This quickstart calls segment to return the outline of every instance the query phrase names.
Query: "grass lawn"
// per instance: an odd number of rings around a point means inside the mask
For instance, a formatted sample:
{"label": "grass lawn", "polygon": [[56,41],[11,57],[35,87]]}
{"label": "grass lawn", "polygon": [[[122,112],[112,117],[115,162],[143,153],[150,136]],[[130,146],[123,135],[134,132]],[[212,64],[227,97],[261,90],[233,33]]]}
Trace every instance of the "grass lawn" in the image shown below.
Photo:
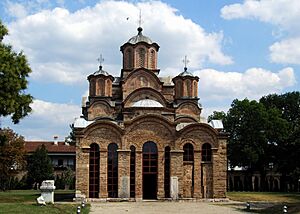
{"label": "grass lawn", "polygon": [[[27,214],[41,213],[45,212],[48,214],[56,213],[54,214],[64,213],[69,214],[67,213],[72,213],[72,214],[76,213],[77,207],[79,204],[74,203],[60,202],[53,204],[55,205],[49,204],[46,206],[38,206],[36,203],[36,198],[40,196],[40,191],[34,190],[11,190],[13,191],[0,192],[0,213],[18,213]],[[61,201],[64,201],[64,199],[70,200],[73,193],[75,192],[69,191],[65,191],[59,190],[55,192],[55,198],[57,198]],[[89,213],[90,207],[88,204],[85,208],[80,211],[85,214]]]}
{"label": "grass lawn", "polygon": [[285,204],[288,208],[288,213],[300,213],[300,193],[288,193],[268,192],[228,192],[227,197],[231,200],[241,202],[245,202],[245,203],[234,204],[238,210],[242,210],[246,212],[246,202],[249,202],[251,206],[251,212],[254,213],[271,213],[269,214],[283,213],[283,207]]}

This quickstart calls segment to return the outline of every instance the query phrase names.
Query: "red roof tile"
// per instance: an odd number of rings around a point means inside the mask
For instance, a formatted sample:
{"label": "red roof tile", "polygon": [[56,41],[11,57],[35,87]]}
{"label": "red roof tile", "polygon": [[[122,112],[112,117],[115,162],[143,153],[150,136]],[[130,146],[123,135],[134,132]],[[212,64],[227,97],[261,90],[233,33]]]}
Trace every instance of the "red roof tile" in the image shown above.
{"label": "red roof tile", "polygon": [[53,141],[25,141],[25,148],[26,152],[30,153],[35,151],[38,147],[44,144],[49,154],[50,153],[75,153],[75,146],[70,145],[66,145],[65,142],[58,142],[58,145],[55,145]]}

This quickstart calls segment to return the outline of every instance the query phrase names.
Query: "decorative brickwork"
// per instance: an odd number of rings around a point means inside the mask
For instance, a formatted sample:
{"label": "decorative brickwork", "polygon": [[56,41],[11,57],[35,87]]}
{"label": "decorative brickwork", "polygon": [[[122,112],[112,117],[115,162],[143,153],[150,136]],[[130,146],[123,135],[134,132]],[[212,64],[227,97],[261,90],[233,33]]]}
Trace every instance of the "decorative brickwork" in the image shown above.
{"label": "decorative brickwork", "polygon": [[[200,122],[201,107],[198,102],[198,77],[194,76],[185,69],[182,73],[175,77],[172,82],[158,77],[157,60],[158,45],[142,34],[142,29],[138,28],[138,36],[133,37],[120,48],[123,54],[123,67],[120,77],[114,77],[100,67],[98,71],[88,77],[90,87],[88,100],[83,106],[83,118],[79,119],[83,123],[75,126],[76,144],[76,188],[78,195],[90,197],[89,182],[90,153],[92,144],[99,146],[99,194],[94,198],[108,199],[118,193],[117,197],[121,199],[130,199],[140,200],[144,198],[163,199],[170,196],[173,200],[188,198],[200,199],[205,198],[224,198],[226,190],[226,135],[207,124]],[[108,148],[109,144],[116,144],[117,150],[113,157],[117,157],[117,172],[108,158]],[[108,188],[108,182],[111,182],[112,172],[117,176],[117,190],[112,193]],[[147,150],[143,149],[146,143],[150,145],[156,145]],[[131,151],[133,145],[135,150],[134,160]],[[154,154],[151,149],[156,148]]]}

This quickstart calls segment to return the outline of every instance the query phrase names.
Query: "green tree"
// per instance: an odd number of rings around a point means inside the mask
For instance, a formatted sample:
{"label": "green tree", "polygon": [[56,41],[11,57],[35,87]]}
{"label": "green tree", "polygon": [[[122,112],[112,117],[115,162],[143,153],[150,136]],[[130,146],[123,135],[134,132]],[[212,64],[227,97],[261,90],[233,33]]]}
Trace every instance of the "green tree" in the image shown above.
{"label": "green tree", "polygon": [[71,145],[76,145],[76,141],[74,128],[74,124],[70,124],[69,126],[71,130],[67,138],[66,137],[66,142],[70,144]]}
{"label": "green tree", "polygon": [[282,175],[282,182],[281,187],[285,188],[286,187],[285,183],[287,175],[291,176],[292,179],[295,180],[295,187],[299,184],[297,182],[300,177],[300,162],[299,158],[300,154],[300,92],[289,92],[281,95],[273,94],[261,98],[260,101],[267,109],[277,108],[280,113],[282,120],[286,121],[288,124],[286,128],[282,130],[277,128],[276,132],[273,132],[278,135],[274,137],[277,139],[276,143],[276,147],[273,152],[275,157],[275,162],[278,168]]}
{"label": "green tree", "polygon": [[25,158],[24,139],[23,137],[18,135],[11,130],[11,129],[6,128],[4,129],[0,129],[0,189],[3,190],[10,189],[10,183],[14,178],[14,176],[18,170],[22,170],[25,165]]}
{"label": "green tree", "polygon": [[40,186],[43,180],[53,179],[54,177],[52,164],[47,152],[46,148],[43,144],[42,146],[38,147],[34,153],[30,156],[29,155],[27,163],[27,167],[28,175],[27,173],[28,181],[29,181],[31,185],[35,185],[36,187],[37,183]]}
{"label": "green tree", "polygon": [[20,119],[28,115],[31,111],[30,103],[32,103],[32,96],[25,93],[28,83],[27,78],[31,70],[28,63],[26,58],[23,52],[18,53],[14,52],[11,45],[4,44],[3,41],[4,36],[8,35],[8,30],[2,23],[0,19],[0,116],[6,116],[11,115],[11,118],[14,123],[18,123]]}
{"label": "green tree", "polygon": [[285,141],[288,131],[288,122],[282,118],[280,110],[276,108],[266,108],[263,104],[256,101],[250,101],[247,99],[241,100],[243,101],[234,100],[228,113],[224,125],[225,131],[229,132],[228,147],[228,158],[232,166],[242,166],[247,167],[250,173],[256,170],[260,172],[262,179],[262,188],[264,188],[264,179],[266,171],[269,167],[269,163],[274,163],[277,157],[275,151],[277,150],[278,144]]}
{"label": "green tree", "polygon": [[213,120],[222,120],[222,122],[225,122],[226,118],[226,113],[223,111],[213,111],[213,114],[209,116],[208,117],[208,122],[212,121]]}

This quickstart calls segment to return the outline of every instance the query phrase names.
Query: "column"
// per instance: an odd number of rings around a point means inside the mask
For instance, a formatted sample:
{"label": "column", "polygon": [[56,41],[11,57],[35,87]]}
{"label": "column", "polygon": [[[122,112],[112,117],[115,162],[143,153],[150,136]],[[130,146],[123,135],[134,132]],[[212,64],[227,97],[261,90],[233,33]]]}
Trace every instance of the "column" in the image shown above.
{"label": "column", "polygon": [[100,198],[105,198],[105,200],[108,196],[107,187],[107,150],[100,150]]}
{"label": "column", "polygon": [[142,190],[143,186],[142,179],[142,150],[136,150],[136,200],[142,200],[143,194]]}
{"label": "column", "polygon": [[157,186],[157,199],[161,199],[165,197],[164,190],[164,151],[158,151],[158,163]]}
{"label": "column", "polygon": [[130,197],[130,150],[117,150],[118,154],[118,197],[120,198],[124,198],[129,199]]}
{"label": "column", "polygon": [[193,197],[196,198],[202,198],[201,189],[201,151],[197,150],[195,150],[194,153],[194,193]]}
{"label": "column", "polygon": [[182,182],[183,164],[183,150],[171,150],[170,153],[171,159],[170,164],[171,184],[170,183],[171,191],[171,198],[174,200],[178,199],[182,197],[183,191],[182,186],[183,186],[181,182]]}
{"label": "column", "polygon": [[[76,146],[76,193],[75,197],[78,198],[82,198],[89,197],[89,147],[85,147],[81,148],[79,147],[80,143],[79,142]],[[80,142],[80,138],[78,141]]]}

